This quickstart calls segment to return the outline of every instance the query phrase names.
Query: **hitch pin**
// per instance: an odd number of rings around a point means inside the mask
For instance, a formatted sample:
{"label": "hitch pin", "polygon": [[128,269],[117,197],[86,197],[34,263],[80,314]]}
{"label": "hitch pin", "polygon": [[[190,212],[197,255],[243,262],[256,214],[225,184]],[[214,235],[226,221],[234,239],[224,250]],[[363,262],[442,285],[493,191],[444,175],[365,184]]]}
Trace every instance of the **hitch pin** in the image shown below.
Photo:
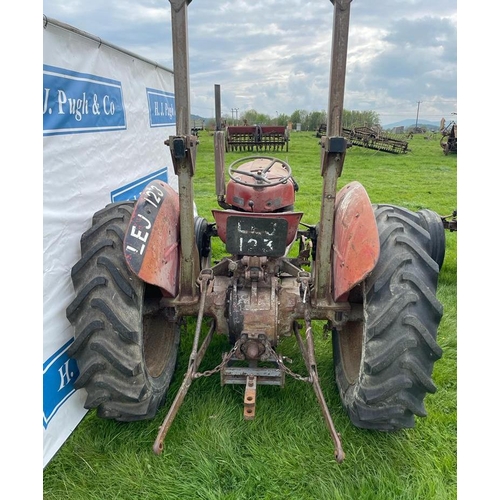
{"label": "hitch pin", "polygon": [[307,292],[309,287],[310,280],[310,276],[309,273],[305,272],[300,272],[297,278],[297,280],[300,284],[300,288],[302,292],[303,289],[302,302],[302,303],[306,303]]}

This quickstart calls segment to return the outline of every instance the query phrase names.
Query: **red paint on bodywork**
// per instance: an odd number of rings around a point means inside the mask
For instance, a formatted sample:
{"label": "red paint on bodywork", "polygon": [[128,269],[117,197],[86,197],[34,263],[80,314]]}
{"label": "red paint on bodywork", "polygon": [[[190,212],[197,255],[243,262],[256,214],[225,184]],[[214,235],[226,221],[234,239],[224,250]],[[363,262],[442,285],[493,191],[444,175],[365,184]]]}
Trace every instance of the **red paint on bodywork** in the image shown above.
{"label": "red paint on bodywork", "polygon": [[[164,296],[169,297],[174,297],[178,294],[179,270],[179,229],[180,225],[179,218],[180,214],[178,194],[167,184],[161,181],[155,180],[144,189],[136,203],[124,242],[124,249],[125,257],[130,268],[137,276],[147,283],[160,287]],[[151,210],[151,205],[148,201],[148,190],[152,185],[162,189],[164,194],[162,202],[157,210]],[[137,260],[137,250],[134,250],[134,234],[141,234],[144,239],[147,233],[146,245],[140,249],[141,258]]]}
{"label": "red paint on bodywork", "polygon": [[358,182],[354,181],[343,187],[338,193],[336,198],[333,265],[333,289],[335,302],[347,300],[347,294],[355,286],[363,281],[374,268],[379,258],[380,248],[378,230],[372,206],[365,188]]}
{"label": "red paint on bodywork", "polygon": [[[231,179],[227,186],[227,191],[226,202],[236,208],[239,208],[245,211],[258,213],[265,212],[263,213],[275,212],[280,209],[292,206],[295,200],[295,191],[293,182],[291,178],[282,183],[268,187],[265,183],[260,183],[253,178],[238,172],[245,172],[256,173],[262,170],[268,166],[270,162],[270,158],[256,158],[239,166],[237,171],[232,174],[239,179],[239,183]],[[269,170],[266,174],[266,178],[271,182],[275,182],[281,178],[285,178],[287,172],[278,160]]]}

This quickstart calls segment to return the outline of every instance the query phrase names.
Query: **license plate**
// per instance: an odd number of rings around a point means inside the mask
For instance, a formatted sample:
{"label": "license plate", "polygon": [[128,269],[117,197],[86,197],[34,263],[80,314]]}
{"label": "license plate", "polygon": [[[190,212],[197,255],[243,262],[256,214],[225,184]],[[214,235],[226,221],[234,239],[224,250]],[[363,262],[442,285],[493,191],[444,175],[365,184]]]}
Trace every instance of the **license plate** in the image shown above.
{"label": "license plate", "polygon": [[280,218],[248,217],[229,216],[227,220],[227,228],[226,245],[227,251],[234,255],[267,256],[283,256],[286,251],[286,243],[288,228],[287,220]]}

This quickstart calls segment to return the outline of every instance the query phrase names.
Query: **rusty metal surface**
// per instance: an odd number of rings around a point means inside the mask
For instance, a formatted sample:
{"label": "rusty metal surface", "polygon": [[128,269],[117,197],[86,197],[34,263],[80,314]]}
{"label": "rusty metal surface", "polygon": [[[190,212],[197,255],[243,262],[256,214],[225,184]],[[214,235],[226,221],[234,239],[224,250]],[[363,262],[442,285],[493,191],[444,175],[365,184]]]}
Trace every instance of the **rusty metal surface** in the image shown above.
{"label": "rusty metal surface", "polygon": [[176,135],[188,135],[190,132],[190,123],[191,119],[190,110],[190,92],[189,69],[188,30],[188,16],[187,12],[190,1],[180,0],[170,0],[171,6],[172,39],[173,59],[174,81],[176,113]]}
{"label": "rusty metal surface", "polygon": [[342,137],[342,119],[344,100],[349,27],[350,7],[351,0],[336,0],[334,4],[332,44],[330,63],[330,75],[326,135],[322,137],[321,146],[321,174],[323,178],[323,185],[321,202],[320,221],[317,237],[316,264],[314,277],[313,302],[318,305],[322,303],[328,306],[331,302],[331,290],[332,286],[331,277],[332,255],[335,202],[337,186],[337,181],[342,172],[345,158],[345,151],[334,151],[327,147],[331,140]]}
{"label": "rusty metal surface", "polygon": [[282,370],[278,368],[270,368],[258,367],[258,368],[230,366],[221,371],[221,381],[222,385],[227,385],[231,384],[236,385],[242,385],[246,383],[247,378],[251,376],[258,377],[258,385],[276,385],[282,387],[284,386],[284,374]]}
{"label": "rusty metal surface", "polygon": [[337,195],[335,218],[334,256],[333,263],[334,300],[337,301],[367,276],[373,269],[378,260],[380,251],[378,230],[372,206],[365,188],[358,182],[354,181],[343,187]]}
{"label": "rusty metal surface", "polygon": [[309,380],[312,384],[326,424],[335,447],[335,458],[338,463],[342,463],[345,458],[345,454],[342,447],[340,436],[336,430],[320,385],[315,356],[314,341],[313,342],[312,328],[310,320],[306,318],[306,342],[303,341],[298,328],[294,329],[298,343],[309,373]]}
{"label": "rusty metal surface", "polygon": [[330,69],[329,92],[327,114],[327,119],[326,136],[341,136],[342,128],[342,118],[343,112],[347,62],[347,52],[348,44],[351,0],[336,0],[332,2],[334,4],[332,42],[331,51]]}
{"label": "rusty metal surface", "polygon": [[[265,258],[254,257],[250,259],[251,265],[247,267],[244,278],[246,283],[241,279],[234,279],[228,299],[228,308],[230,312],[228,323],[231,336],[245,338],[245,347],[242,353],[246,359],[263,359],[264,354],[269,354],[265,349],[265,342],[270,341],[273,346],[277,344],[279,335],[278,328],[278,299],[277,290],[279,282],[277,277],[266,276],[262,268]],[[251,354],[256,349],[248,349],[252,346],[246,343],[252,342],[257,346],[257,350],[260,351],[258,343],[264,341],[264,349],[256,357]]]}
{"label": "rusty metal surface", "polygon": [[158,455],[161,454],[164,448],[164,440],[185,398],[193,380],[195,379],[196,371],[204,356],[213,336],[213,328],[211,328],[204,341],[199,351],[196,355],[194,359],[190,360],[190,364],[184,378],[180,388],[160,428],[154,443],[153,448],[154,453]]}
{"label": "rusty metal surface", "polygon": [[178,291],[179,247],[179,200],[176,192],[167,184],[158,180],[150,182],[142,192],[136,203],[125,235],[123,248],[126,261],[130,269],[145,282],[160,287],[166,297],[175,297]]}
{"label": "rusty metal surface", "polygon": [[160,428],[153,446],[153,450],[155,454],[160,454],[163,450],[165,437],[172,424],[196,374],[198,368],[207,350],[212,338],[215,329],[213,321],[208,333],[205,338],[199,351],[198,346],[200,337],[203,318],[204,317],[206,297],[209,289],[208,284],[213,278],[212,272],[206,272],[202,271],[198,280],[200,285],[201,293],[196,328],[191,352],[188,364],[188,368],[180,388]]}
{"label": "rusty metal surface", "polygon": [[180,300],[192,301],[197,300],[196,275],[199,264],[195,241],[194,222],[194,199],[193,178],[196,163],[197,137],[190,135],[191,112],[190,107],[189,58],[188,37],[188,16],[187,11],[190,0],[170,0],[171,6],[172,38],[174,81],[176,116],[176,136],[170,136],[166,143],[170,148],[174,170],[178,177],[178,188],[180,204],[180,274],[179,278]]}
{"label": "rusty metal surface", "polygon": [[256,383],[256,376],[252,375],[248,375],[246,381],[246,386],[244,396],[244,420],[253,420],[255,417],[256,395],[257,384]]}

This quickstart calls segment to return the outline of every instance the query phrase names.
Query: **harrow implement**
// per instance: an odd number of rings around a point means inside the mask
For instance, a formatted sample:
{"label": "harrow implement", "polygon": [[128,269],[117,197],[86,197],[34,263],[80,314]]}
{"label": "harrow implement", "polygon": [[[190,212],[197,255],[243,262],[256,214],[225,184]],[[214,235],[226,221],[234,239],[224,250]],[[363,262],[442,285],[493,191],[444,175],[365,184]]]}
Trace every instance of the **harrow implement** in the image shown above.
{"label": "harrow implement", "polygon": [[252,126],[230,126],[226,127],[225,140],[226,148],[226,152],[233,151],[274,151],[283,150],[288,151],[289,133],[288,129],[284,126],[264,125],[256,125]]}
{"label": "harrow implement", "polygon": [[411,150],[408,147],[408,142],[393,138],[386,134],[380,133],[376,130],[368,127],[356,127],[352,129],[343,128],[343,136],[353,145],[375,150],[396,154],[404,154]]}

